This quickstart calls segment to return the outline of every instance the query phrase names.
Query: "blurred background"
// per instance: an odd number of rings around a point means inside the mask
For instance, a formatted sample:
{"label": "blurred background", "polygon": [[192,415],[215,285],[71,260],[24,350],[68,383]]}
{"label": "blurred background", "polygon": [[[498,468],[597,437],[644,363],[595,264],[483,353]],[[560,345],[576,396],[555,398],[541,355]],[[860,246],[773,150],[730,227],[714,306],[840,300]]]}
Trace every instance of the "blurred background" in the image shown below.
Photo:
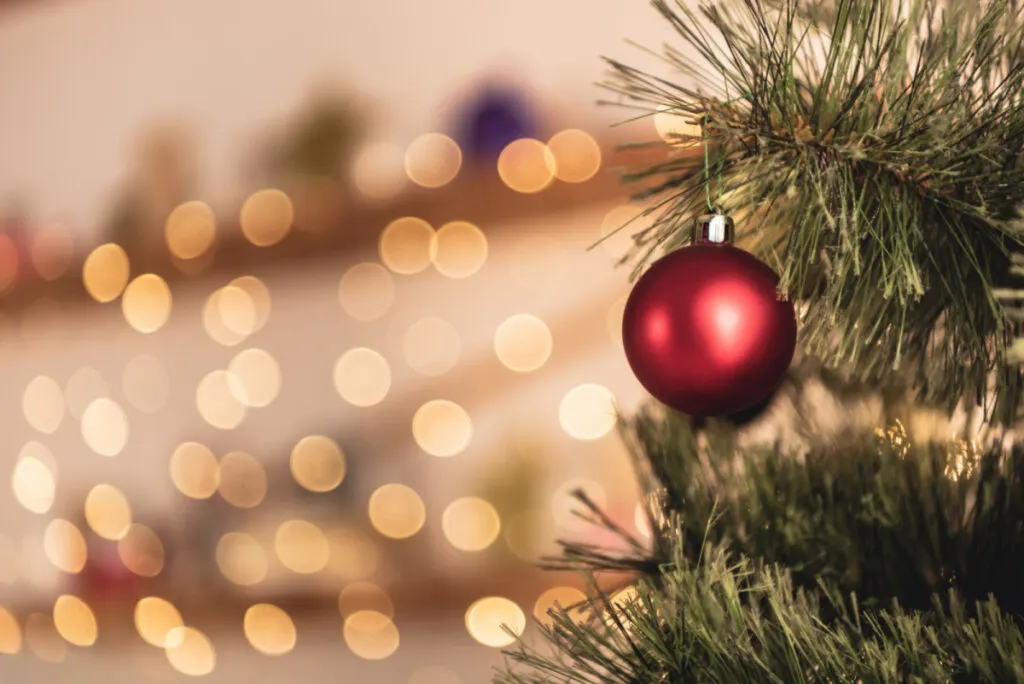
{"label": "blurred background", "polygon": [[500,625],[529,633],[556,599],[567,605],[581,598],[579,578],[535,569],[559,536],[606,542],[573,515],[569,492],[581,487],[625,528],[644,536],[629,459],[616,434],[616,408],[629,412],[644,396],[622,357],[619,330],[629,270],[613,266],[630,242],[619,236],[587,249],[638,213],[617,181],[615,144],[667,135],[682,124],[659,116],[611,129],[631,112],[595,106],[602,54],[643,56],[622,44],[625,36],[656,48],[664,36],[658,17],[642,0],[401,1],[265,0],[9,0],[0,3],[0,472],[0,681],[18,684],[178,682],[201,676],[217,682],[361,682],[447,684],[486,682],[510,639]]}

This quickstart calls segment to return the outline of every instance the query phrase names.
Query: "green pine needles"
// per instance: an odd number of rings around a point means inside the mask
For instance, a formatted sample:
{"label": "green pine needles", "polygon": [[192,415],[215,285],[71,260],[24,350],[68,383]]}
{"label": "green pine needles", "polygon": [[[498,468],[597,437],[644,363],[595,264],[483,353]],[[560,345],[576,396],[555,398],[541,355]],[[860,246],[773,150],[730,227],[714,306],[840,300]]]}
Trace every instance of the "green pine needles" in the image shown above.
{"label": "green pine needles", "polygon": [[[1014,0],[776,0],[705,1],[697,12],[680,1],[652,0],[683,43],[660,54],[677,81],[609,60],[611,75],[603,85],[619,95],[613,104],[635,108],[644,117],[661,111],[691,120],[701,132],[648,144],[669,146],[667,160],[626,174],[626,179],[643,185],[635,197],[648,203],[653,226],[636,234],[632,256],[639,271],[651,258],[687,243],[693,219],[713,204],[737,218],[738,240],[768,260],[781,275],[780,290],[801,303],[801,339],[809,352],[865,382],[877,382],[897,372],[908,378],[922,399],[952,408],[963,401],[984,406],[994,420],[1006,426],[1022,415],[1024,382],[1019,364],[1024,349],[1012,347],[1023,316],[1011,261],[1024,247],[1024,15]],[[703,158],[677,151],[707,145],[707,173]]]}

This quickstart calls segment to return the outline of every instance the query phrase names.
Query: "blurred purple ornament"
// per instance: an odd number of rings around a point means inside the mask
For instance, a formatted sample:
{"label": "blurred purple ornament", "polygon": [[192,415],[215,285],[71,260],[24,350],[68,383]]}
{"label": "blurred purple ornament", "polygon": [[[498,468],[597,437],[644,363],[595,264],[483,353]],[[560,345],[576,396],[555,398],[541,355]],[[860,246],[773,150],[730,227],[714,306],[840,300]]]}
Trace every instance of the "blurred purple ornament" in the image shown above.
{"label": "blurred purple ornament", "polygon": [[477,94],[461,109],[458,119],[457,141],[467,159],[480,160],[495,160],[508,144],[518,139],[536,135],[526,96],[517,90],[509,87],[490,85]]}

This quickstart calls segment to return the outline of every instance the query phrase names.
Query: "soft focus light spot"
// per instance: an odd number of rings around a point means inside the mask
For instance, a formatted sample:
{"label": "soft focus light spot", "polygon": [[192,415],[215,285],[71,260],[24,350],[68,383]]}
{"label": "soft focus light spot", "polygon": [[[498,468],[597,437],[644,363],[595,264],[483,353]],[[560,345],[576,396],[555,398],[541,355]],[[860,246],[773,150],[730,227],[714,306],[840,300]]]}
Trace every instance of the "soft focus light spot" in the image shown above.
{"label": "soft focus light spot", "polygon": [[440,457],[451,457],[463,452],[468,446],[472,437],[472,423],[468,414],[462,407],[451,401],[438,399],[430,401],[420,407],[413,416],[412,429],[415,441],[428,454]]}
{"label": "soft focus light spot", "polygon": [[413,217],[403,217],[393,221],[382,231],[379,241],[379,251],[382,262],[395,273],[404,274],[414,274],[425,270],[431,263],[437,253],[437,236],[432,226],[422,219]]}
{"label": "soft focus light spot", "polygon": [[346,643],[356,656],[369,660],[383,660],[393,654],[399,647],[400,639],[397,628],[387,616],[373,611],[360,611],[350,616],[345,620],[343,632]]}
{"label": "soft focus light spot", "polygon": [[97,301],[103,303],[112,301],[120,295],[127,285],[130,273],[129,261],[126,252],[119,245],[108,243],[95,248],[88,256],[83,265],[83,281],[85,288],[91,297]]}
{"label": "soft focus light spot", "polygon": [[183,626],[182,617],[174,605],[162,598],[150,596],[140,599],[136,605],[134,613],[134,620],[136,628],[141,638],[149,644],[159,648],[165,648],[173,644],[168,639],[174,630]]}
{"label": "soft focus light spot", "polygon": [[[205,302],[203,310],[203,328],[212,339],[223,346],[233,346],[238,344],[248,336],[249,332],[237,332],[227,325],[223,311],[229,312],[227,318],[234,325],[239,327],[247,321],[255,321],[255,306],[247,292],[236,286],[229,286],[213,292]],[[221,304],[225,291],[227,291],[226,303]]]}
{"label": "soft focus light spot", "polygon": [[375,529],[383,536],[394,539],[404,539],[415,535],[425,524],[425,506],[419,495],[411,488],[405,485],[393,483],[380,487],[371,495],[368,508],[370,520]]}
{"label": "soft focus light spot", "polygon": [[246,275],[233,279],[227,286],[240,289],[248,295],[255,313],[255,324],[250,332],[255,332],[263,328],[269,320],[271,309],[271,296],[268,288],[258,277]]}
{"label": "soft focus light spot", "polygon": [[430,188],[438,188],[451,182],[459,172],[462,162],[462,153],[456,142],[447,136],[439,133],[428,133],[417,138],[407,148],[405,156],[405,169],[410,179],[419,186]]}
{"label": "soft focus light spot", "polygon": [[36,271],[44,280],[51,281],[56,280],[66,273],[74,255],[74,241],[72,233],[64,226],[60,224],[51,224],[40,229],[33,237],[31,247],[31,260]]}
{"label": "soft focus light spot", "polygon": [[628,296],[624,296],[613,303],[606,317],[606,325],[607,331],[612,342],[619,350],[623,349],[623,342],[622,331],[624,314]]}
{"label": "soft focus light spot", "polygon": [[246,200],[241,209],[239,221],[244,236],[254,245],[264,247],[273,245],[281,241],[291,229],[294,218],[294,208],[291,199],[279,189],[263,189],[254,193]]}
{"label": "soft focus light spot", "polygon": [[218,543],[216,551],[216,559],[219,568],[224,577],[233,583],[242,586],[253,586],[264,580],[268,570],[268,559],[265,551],[256,539],[244,533],[232,532],[222,536]]}
{"label": "soft focus light spot", "polygon": [[194,499],[209,499],[217,490],[220,483],[220,468],[217,458],[209,448],[197,442],[184,442],[176,448],[170,459],[170,475],[176,489],[185,496]]}
{"label": "soft focus light spot", "polygon": [[66,573],[77,574],[84,568],[87,558],[87,546],[82,532],[71,522],[61,519],[54,519],[47,525],[43,540],[44,551],[49,561],[57,568]]}
{"label": "soft focus light spot", "polygon": [[165,652],[169,662],[174,669],[183,674],[190,676],[205,676],[214,670],[216,662],[216,656],[212,643],[202,632],[190,627],[177,627],[172,630],[166,639],[171,645],[166,648]]}
{"label": "soft focus light spot", "polygon": [[145,413],[158,413],[165,405],[170,393],[170,377],[164,365],[157,357],[147,354],[140,354],[129,361],[124,368],[122,379],[122,391],[134,408]]}
{"label": "soft focus light spot", "polygon": [[53,434],[59,427],[63,420],[65,412],[65,406],[63,393],[56,380],[44,375],[39,375],[29,382],[22,396],[22,406],[25,417],[30,426],[42,433]]}
{"label": "soft focus light spot", "polygon": [[505,147],[500,154],[497,164],[498,172],[504,183],[513,190],[522,193],[536,193],[548,187],[554,179],[555,159],[551,151],[542,141],[525,138],[514,141]]}
{"label": "soft focus light spot", "polygon": [[615,409],[615,397],[607,388],[597,384],[587,383],[573,388],[564,395],[559,407],[559,421],[565,432],[576,439],[585,440],[597,439],[609,433],[614,427],[617,421]]}
{"label": "soft focus light spot", "polygon": [[12,472],[11,481],[12,490],[17,501],[28,511],[41,515],[47,513],[53,505],[56,491],[56,472],[52,464],[52,456],[47,448],[37,442],[28,442],[22,450]]}
{"label": "soft focus light spot", "polygon": [[262,464],[251,455],[244,452],[236,451],[227,454],[222,458],[219,466],[220,472],[219,492],[222,498],[233,506],[244,509],[256,507],[263,501],[267,490],[267,477]]}
{"label": "soft focus light spot", "polygon": [[[665,141],[675,146],[684,147],[696,146],[701,144],[702,128],[699,120],[695,114],[668,111],[668,108],[663,106],[654,115],[654,125],[659,136]],[[686,139],[679,137],[686,135]]]}
{"label": "soft focus light spot", "polygon": [[22,633],[20,628],[16,619],[5,606],[0,606],[0,654],[14,655],[20,652],[23,644]]}
{"label": "soft focus light spot", "polygon": [[231,360],[228,367],[229,385],[236,399],[248,407],[266,407],[278,396],[281,384],[281,372],[279,364],[267,351],[253,348],[242,351]]}
{"label": "soft focus light spot", "polygon": [[410,678],[408,684],[464,684],[462,679],[454,672],[447,668],[439,666],[425,666],[417,669]]}
{"label": "soft focus light spot", "polygon": [[495,334],[494,348],[499,361],[508,368],[516,372],[525,373],[533,371],[543,366],[551,355],[553,342],[551,333],[547,325],[538,317],[527,314],[518,314],[508,318],[499,326]]}
{"label": "soft focus light spot", "polygon": [[353,180],[357,189],[366,197],[376,200],[388,200],[399,194],[405,186],[407,181],[404,168],[405,154],[400,146],[383,143],[377,143],[366,147],[355,157],[352,170]]}
{"label": "soft focus light spot", "polygon": [[343,581],[357,581],[376,576],[382,562],[382,551],[372,538],[361,530],[344,525],[335,525],[327,531],[328,540],[331,546],[331,554],[327,570],[334,576]]}
{"label": "soft focus light spot", "polygon": [[88,406],[96,399],[109,396],[109,389],[105,380],[98,370],[86,366],[78,369],[69,379],[65,387],[64,395],[68,412],[76,419],[80,420]]}
{"label": "soft focus light spot", "polygon": [[579,517],[578,513],[586,512],[586,508],[575,496],[575,491],[582,490],[590,500],[603,510],[607,507],[608,499],[606,491],[599,483],[583,478],[576,478],[565,483],[557,489],[552,499],[552,512],[554,520],[560,528],[559,532],[566,530],[576,532],[582,532],[590,529],[592,525]]}
{"label": "soft focus light spot", "polygon": [[455,366],[459,358],[461,342],[458,333],[450,323],[437,317],[425,317],[412,324],[403,336],[402,345],[403,354],[410,367],[423,375],[434,376],[443,374]]}
{"label": "soft focus light spot", "polygon": [[556,606],[566,610],[586,600],[586,595],[581,591],[572,587],[562,586],[546,590],[538,599],[534,608],[534,617],[543,624],[550,627],[554,621],[548,613],[549,610],[557,610]]}
{"label": "soft focus light spot", "polygon": [[522,634],[526,626],[526,617],[521,608],[511,600],[500,597],[489,597],[481,599],[470,606],[465,617],[466,627],[472,637],[483,645],[496,648],[504,648],[514,643],[515,638],[504,631],[503,624],[517,636]]}
{"label": "soft focus light spot", "polygon": [[120,559],[127,569],[135,574],[147,578],[156,577],[163,570],[165,554],[163,545],[156,533],[147,526],[139,524],[132,524],[126,535],[118,541],[118,551]]}
{"label": "soft focus light spot", "polygon": [[212,246],[216,231],[216,220],[213,210],[202,201],[190,201],[177,206],[168,216],[165,222],[165,239],[170,253],[177,258],[187,260],[201,256]]}
{"label": "soft focus light spot", "polygon": [[67,643],[58,632],[51,617],[38,613],[32,613],[26,619],[24,634],[25,641],[30,651],[38,658],[43,661],[53,663],[63,662],[67,655]]}
{"label": "soft focus light spot", "polygon": [[322,530],[313,523],[303,520],[291,520],[280,525],[275,535],[275,551],[282,564],[291,571],[302,574],[315,574],[327,566],[330,553],[330,547],[327,539]]}
{"label": "soft focus light spot", "polygon": [[88,447],[96,453],[108,457],[112,457],[121,453],[127,443],[129,432],[127,417],[120,405],[108,398],[102,397],[89,404],[82,416],[81,423],[81,432],[84,440]]}
{"label": "soft focus light spot", "polygon": [[59,634],[67,641],[73,645],[81,647],[88,647],[93,645],[96,641],[98,633],[97,621],[93,612],[83,600],[73,595],[62,595],[56,599],[53,611],[54,624]]}
{"label": "soft focus light spot", "polygon": [[344,273],[339,284],[339,300],[344,311],[355,320],[368,321],[380,318],[388,311],[394,301],[395,291],[394,282],[389,271],[379,264],[366,262],[353,266]]}
{"label": "soft focus light spot", "polygon": [[490,503],[483,499],[474,497],[465,497],[452,502],[444,511],[442,519],[442,527],[446,538],[453,547],[462,551],[473,552],[482,551],[491,545],[498,537],[501,527],[500,515]]}
{"label": "soft focus light spot", "polygon": [[556,134],[548,141],[547,146],[554,160],[554,174],[560,181],[572,183],[582,183],[592,178],[600,168],[601,162],[601,150],[597,143],[591,135],[579,129],[567,129]]}
{"label": "soft focus light spot", "polygon": [[485,263],[488,252],[488,244],[485,235],[476,225],[463,221],[453,221],[442,226],[437,232],[436,241],[437,246],[433,264],[438,272],[447,277],[455,279],[467,278],[479,271]]}
{"label": "soft focus light spot", "polygon": [[345,587],[339,594],[339,611],[344,619],[360,611],[373,611],[384,615],[389,618],[394,618],[394,605],[386,591],[377,585],[369,582],[356,582]]}
{"label": "soft focus light spot", "polygon": [[264,603],[251,606],[246,612],[243,621],[243,627],[246,638],[255,650],[265,655],[278,656],[291,652],[295,646],[297,637],[295,625],[287,613],[279,607]]}
{"label": "soft focus light spot", "polygon": [[339,446],[330,438],[320,435],[311,435],[300,440],[292,450],[290,460],[290,470],[297,483],[304,488],[313,492],[325,492],[332,491],[340,485],[346,475],[346,460]]}
{"label": "soft focus light spot", "polygon": [[211,426],[224,430],[230,430],[238,427],[246,417],[247,408],[236,396],[231,387],[232,380],[227,371],[217,370],[206,375],[199,383],[196,394],[196,404],[201,417]]}
{"label": "soft focus light spot", "polygon": [[94,487],[88,494],[85,500],[85,515],[88,526],[101,538],[113,541],[119,540],[127,534],[132,524],[132,514],[130,505],[122,492],[114,486],[106,484],[101,484]]}
{"label": "soft focus light spot", "polygon": [[333,371],[333,380],[335,388],[342,399],[356,406],[367,407],[378,404],[386,397],[391,385],[391,374],[390,367],[382,355],[372,349],[364,348],[357,348],[346,351],[336,362]]}
{"label": "soft focus light spot", "polygon": [[634,245],[634,235],[653,226],[653,215],[643,216],[644,207],[632,205],[622,205],[611,210],[604,218],[601,225],[601,248],[617,261],[625,257]]}
{"label": "soft focus light spot", "polygon": [[258,315],[255,302],[248,291],[237,285],[228,285],[221,289],[217,302],[217,309],[221,323],[233,334],[246,336],[252,334],[257,329]]}
{"label": "soft focus light spot", "polygon": [[44,592],[48,595],[52,592],[58,592],[62,582],[66,580],[47,558],[42,537],[34,531],[23,535],[19,561],[22,579],[30,585],[32,589]]}

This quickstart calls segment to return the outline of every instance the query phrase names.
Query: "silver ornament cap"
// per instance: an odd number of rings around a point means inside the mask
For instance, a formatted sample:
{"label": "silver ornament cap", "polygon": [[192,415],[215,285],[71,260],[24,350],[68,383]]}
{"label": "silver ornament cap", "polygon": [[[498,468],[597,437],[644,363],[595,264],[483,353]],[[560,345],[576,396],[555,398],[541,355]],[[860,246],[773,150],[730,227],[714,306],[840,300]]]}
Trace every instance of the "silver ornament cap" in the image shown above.
{"label": "silver ornament cap", "polygon": [[734,237],[734,220],[727,215],[715,212],[699,216],[695,221],[692,240],[692,244],[731,244]]}

